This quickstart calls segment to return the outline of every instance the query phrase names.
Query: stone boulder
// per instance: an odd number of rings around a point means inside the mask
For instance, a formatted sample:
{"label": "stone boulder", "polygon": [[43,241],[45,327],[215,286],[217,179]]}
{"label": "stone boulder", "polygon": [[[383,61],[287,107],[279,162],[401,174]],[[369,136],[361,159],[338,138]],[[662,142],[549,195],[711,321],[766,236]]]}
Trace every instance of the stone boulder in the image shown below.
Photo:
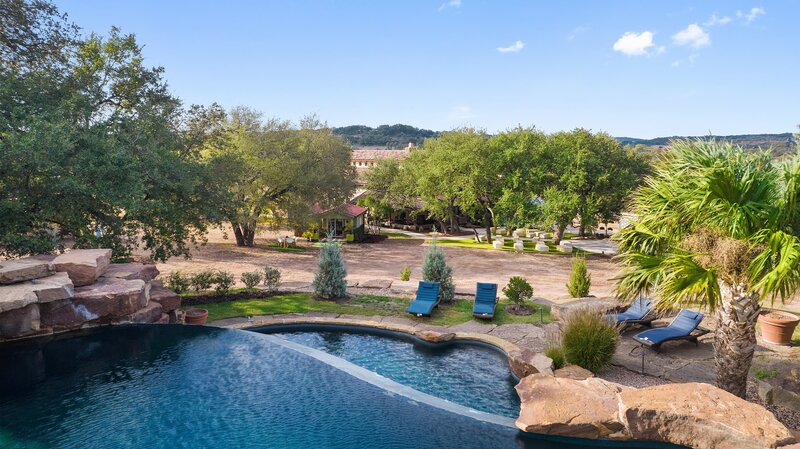
{"label": "stone boulder", "polygon": [[455,333],[449,332],[441,332],[429,330],[423,330],[415,333],[416,336],[425,341],[433,343],[438,343],[452,341],[455,337]]}
{"label": "stone boulder", "polygon": [[158,285],[151,285],[150,292],[150,301],[158,302],[161,305],[163,313],[167,313],[177,309],[181,306],[181,297],[173,291]]}
{"label": "stone boulder", "polygon": [[507,355],[510,369],[514,375],[521,379],[531,375],[540,373],[549,375],[553,375],[553,360],[539,352],[525,348],[512,351]]}
{"label": "stone boulder", "polygon": [[31,282],[22,282],[24,283],[0,286],[0,313],[7,312],[12,310],[19,309],[38,302],[38,297]]}
{"label": "stone boulder", "polygon": [[523,379],[515,388],[521,400],[521,411],[515,425],[522,431],[551,435],[596,439],[624,433],[625,427],[618,414],[618,395],[626,387],[596,378],[591,378],[579,381],[565,378],[560,378],[544,374],[534,374]]}
{"label": "stone boulder", "polygon": [[72,302],[77,309],[84,308],[87,316],[93,316],[93,319],[108,317],[114,319],[121,319],[134,313],[148,304],[149,285],[140,279],[128,280],[112,278],[103,278],[91,285],[76,288]]}
{"label": "stone boulder", "polygon": [[16,338],[31,334],[39,331],[40,327],[40,319],[39,306],[36,304],[29,304],[29,305],[0,314],[0,338]]}
{"label": "stone boulder", "polygon": [[81,250],[74,250],[57,256],[53,261],[56,271],[67,273],[76,287],[84,286],[92,284],[102,275],[103,275],[109,266],[112,252],[110,249],[85,249]]}
{"label": "stone boulder", "polygon": [[43,303],[65,299],[72,297],[74,292],[73,284],[69,278],[65,273],[56,273],[50,276],[10,285],[0,285],[0,313],[16,309],[25,307],[30,304],[37,303]]}
{"label": "stone boulder", "polygon": [[577,365],[567,365],[562,368],[558,369],[553,372],[555,377],[570,379],[575,380],[583,380],[594,377],[594,374],[590,371],[583,368]]}
{"label": "stone boulder", "polygon": [[12,284],[39,278],[51,275],[54,271],[54,267],[50,262],[28,257],[28,258],[4,261],[0,261],[0,285],[5,284]]}
{"label": "stone boulder", "polygon": [[392,285],[392,281],[383,279],[372,279],[357,283],[359,288],[384,289],[389,289]]}
{"label": "stone boulder", "polygon": [[620,416],[632,438],[637,439],[667,442],[690,446],[696,449],[756,449],[773,448],[795,443],[795,437],[769,411],[758,405],[749,402],[711,385],[700,383],[668,384],[640,389],[623,390],[619,395]]}
{"label": "stone boulder", "polygon": [[156,277],[159,273],[159,271],[154,264],[132,263],[115,263],[109,265],[102,277],[110,277],[128,280],[140,279],[146,282],[150,281]]}
{"label": "stone boulder", "polygon": [[555,319],[561,321],[572,311],[581,308],[595,308],[600,310],[605,313],[611,313],[616,311],[620,307],[624,308],[625,306],[613,298],[605,298],[587,297],[573,300],[569,302],[561,304],[553,304],[551,307],[551,316]]}
{"label": "stone boulder", "polygon": [[159,321],[162,315],[162,305],[156,302],[150,302],[143,308],[137,311],[130,316],[127,320],[135,323],[153,323]]}

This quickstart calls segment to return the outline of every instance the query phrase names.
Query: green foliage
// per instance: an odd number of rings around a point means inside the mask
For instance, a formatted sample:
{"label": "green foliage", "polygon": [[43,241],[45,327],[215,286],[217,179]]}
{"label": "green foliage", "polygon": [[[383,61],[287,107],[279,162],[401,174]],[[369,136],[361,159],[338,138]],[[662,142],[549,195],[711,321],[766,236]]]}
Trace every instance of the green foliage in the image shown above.
{"label": "green foliage", "polygon": [[577,216],[580,205],[580,198],[576,193],[567,191],[556,187],[549,187],[543,193],[543,202],[541,207],[543,224],[547,227],[557,229],[555,242],[560,242],[566,228]]}
{"label": "green foliage", "polygon": [[188,291],[191,285],[191,278],[185,275],[179,271],[175,271],[168,276],[166,280],[166,284],[167,288],[173,291],[178,294],[184,293]]}
{"label": "green foliage", "polygon": [[443,302],[449,303],[453,301],[455,288],[453,283],[452,274],[452,269],[447,263],[444,251],[434,243],[425,253],[422,270],[423,280],[431,282],[438,282],[440,285],[440,296]]}
{"label": "green foliage", "polygon": [[351,243],[355,241],[354,234],[350,233],[347,233],[345,237],[346,238],[346,242]]}
{"label": "green foliage", "polygon": [[588,307],[583,307],[570,312],[564,319],[561,338],[564,355],[567,362],[580,366],[594,373],[605,367],[610,363],[616,349],[619,338],[619,333],[615,325],[599,310]]}
{"label": "green foliage", "polygon": [[128,260],[136,247],[143,247],[155,261],[178,255],[188,256],[191,243],[202,243],[207,225],[222,220],[225,207],[224,176],[213,174],[220,161],[204,158],[201,151],[224,143],[218,132],[219,107],[182,109],[179,100],[171,95],[162,76],[163,69],[145,66],[140,44],[114,27],[107,36],[82,34],[49,2],[3,2],[0,47],[0,155],[0,255],[10,257],[53,251],[62,237],[71,239],[78,248],[111,247],[114,261]]}
{"label": "green foliage", "polygon": [[247,289],[252,289],[262,282],[263,276],[261,272],[243,272],[241,275],[241,280],[245,285]]}
{"label": "green foliage", "polygon": [[279,269],[270,266],[266,266],[264,270],[264,277],[263,275],[264,284],[268,291],[276,291],[279,286],[281,278],[281,273]]}
{"label": "green foliage", "polygon": [[210,289],[214,283],[216,279],[216,274],[212,271],[202,271],[195,274],[191,277],[191,284],[195,291],[204,291]]}
{"label": "green foliage", "polygon": [[313,283],[315,294],[318,298],[330,300],[344,297],[346,294],[346,271],[339,244],[331,240],[321,243],[318,270],[314,279]]}
{"label": "green foliage", "polygon": [[523,305],[533,297],[533,291],[532,287],[526,279],[518,276],[515,276],[510,278],[507,285],[502,290],[507,299],[518,305]]}
{"label": "green foliage", "polygon": [[333,134],[326,124],[320,121],[315,116],[305,117],[297,127],[292,123],[274,119],[264,122],[261,113],[245,107],[237,107],[230,111],[228,125],[232,130],[232,145],[221,149],[217,154],[238,160],[240,166],[232,170],[234,177],[229,187],[233,207],[227,218],[231,223],[238,246],[253,246],[257,229],[267,216],[271,225],[279,225],[287,222],[301,226],[308,224],[312,219],[310,206],[314,204],[327,207],[344,201],[354,189],[355,169],[350,166],[351,148],[344,139]]}
{"label": "green foliage", "polygon": [[553,362],[554,369],[559,369],[564,367],[566,363],[566,357],[562,346],[558,345],[548,346],[545,350],[545,355],[550,358]]}
{"label": "green foliage", "polygon": [[569,281],[567,285],[567,289],[570,295],[575,298],[585,297],[589,294],[591,283],[591,277],[588,271],[585,257],[581,256],[575,256],[572,266],[572,270]]}
{"label": "green foliage", "polygon": [[215,293],[220,294],[227,294],[233,286],[235,282],[235,279],[232,273],[224,270],[220,270],[215,273],[213,279],[215,286]]}
{"label": "green foliage", "polygon": [[360,125],[349,126],[337,128],[333,128],[333,133],[345,137],[353,146],[384,146],[388,148],[405,148],[409,142],[419,146],[426,139],[438,136],[438,132],[422,129],[407,125],[397,124],[395,125],[381,125],[376,128]]}
{"label": "green foliage", "polygon": [[755,369],[753,375],[756,379],[760,380],[776,378],[778,374],[777,369],[773,368],[771,369]]}
{"label": "green foliage", "polygon": [[403,281],[409,281],[412,273],[412,269],[409,265],[405,265],[402,269],[400,273],[400,280]]}

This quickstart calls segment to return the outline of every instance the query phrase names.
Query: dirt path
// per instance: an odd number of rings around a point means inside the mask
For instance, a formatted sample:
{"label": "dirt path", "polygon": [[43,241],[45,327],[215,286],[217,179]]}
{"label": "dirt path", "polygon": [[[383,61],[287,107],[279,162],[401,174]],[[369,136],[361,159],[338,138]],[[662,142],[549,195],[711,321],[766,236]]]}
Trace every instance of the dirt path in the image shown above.
{"label": "dirt path", "polygon": [[[475,282],[495,282],[502,288],[510,276],[525,276],[533,286],[535,296],[557,301],[567,297],[566,284],[570,271],[572,259],[568,256],[540,254],[526,254],[498,251],[451,247],[443,247],[454,272],[454,278],[457,288],[467,290],[474,289]],[[256,248],[237,248],[231,237],[224,239],[222,231],[214,230],[209,233],[209,243],[193,250],[192,259],[173,258],[166,263],[157,264],[159,269],[164,276],[176,270],[193,273],[205,270],[226,270],[232,272],[238,279],[241,272],[259,270],[266,265],[274,266],[282,270],[283,282],[312,282],[316,267],[319,249],[301,244],[307,250],[302,252],[284,252],[266,246],[276,241],[274,235],[265,234],[256,239]],[[407,264],[412,267],[412,281],[421,280],[421,265],[425,248],[421,240],[399,240],[391,239],[378,244],[353,244],[344,246],[344,256],[348,272],[348,279],[361,282],[375,279],[398,280],[402,267]],[[608,296],[613,294],[613,283],[611,279],[619,268],[606,257],[589,256],[587,260],[592,279],[592,294],[598,296]]]}

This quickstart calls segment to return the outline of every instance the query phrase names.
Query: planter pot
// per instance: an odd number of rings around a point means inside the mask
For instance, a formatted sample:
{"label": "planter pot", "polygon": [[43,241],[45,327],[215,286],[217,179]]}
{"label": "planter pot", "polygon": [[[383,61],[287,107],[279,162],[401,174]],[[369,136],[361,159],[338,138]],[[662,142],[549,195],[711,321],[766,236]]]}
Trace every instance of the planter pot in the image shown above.
{"label": "planter pot", "polygon": [[796,327],[800,321],[800,317],[788,312],[772,310],[766,310],[759,315],[758,321],[761,326],[761,334],[763,339],[770,343],[781,345],[789,345]]}
{"label": "planter pot", "polygon": [[208,310],[204,309],[188,309],[185,314],[185,324],[205,324],[208,316]]}

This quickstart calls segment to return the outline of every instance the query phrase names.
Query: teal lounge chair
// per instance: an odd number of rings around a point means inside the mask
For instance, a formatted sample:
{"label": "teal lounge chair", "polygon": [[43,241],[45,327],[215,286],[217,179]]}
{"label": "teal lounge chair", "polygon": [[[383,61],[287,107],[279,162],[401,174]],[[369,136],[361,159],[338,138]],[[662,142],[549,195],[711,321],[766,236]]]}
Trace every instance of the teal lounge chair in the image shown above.
{"label": "teal lounge chair", "polygon": [[636,324],[650,327],[652,323],[655,319],[655,315],[651,313],[653,309],[653,305],[651,299],[640,297],[623,313],[615,314],[609,314],[608,317],[622,328],[623,327]]}
{"label": "teal lounge chair", "polygon": [[439,302],[439,290],[440,286],[438,282],[430,282],[420,281],[418,287],[416,299],[410,304],[406,311],[411,314],[418,316],[430,316],[434,308],[438,306]]}
{"label": "teal lounge chair", "polygon": [[682,309],[669,325],[665,327],[650,329],[631,337],[643,345],[658,351],[661,345],[667,341],[676,340],[686,340],[693,341],[697,346],[699,337],[710,332],[710,330],[698,326],[704,317],[702,313],[696,312],[686,309]]}
{"label": "teal lounge chair", "polygon": [[495,308],[497,301],[497,284],[481,283],[477,283],[476,292],[473,310],[473,316],[477,318],[486,319],[493,319]]}

